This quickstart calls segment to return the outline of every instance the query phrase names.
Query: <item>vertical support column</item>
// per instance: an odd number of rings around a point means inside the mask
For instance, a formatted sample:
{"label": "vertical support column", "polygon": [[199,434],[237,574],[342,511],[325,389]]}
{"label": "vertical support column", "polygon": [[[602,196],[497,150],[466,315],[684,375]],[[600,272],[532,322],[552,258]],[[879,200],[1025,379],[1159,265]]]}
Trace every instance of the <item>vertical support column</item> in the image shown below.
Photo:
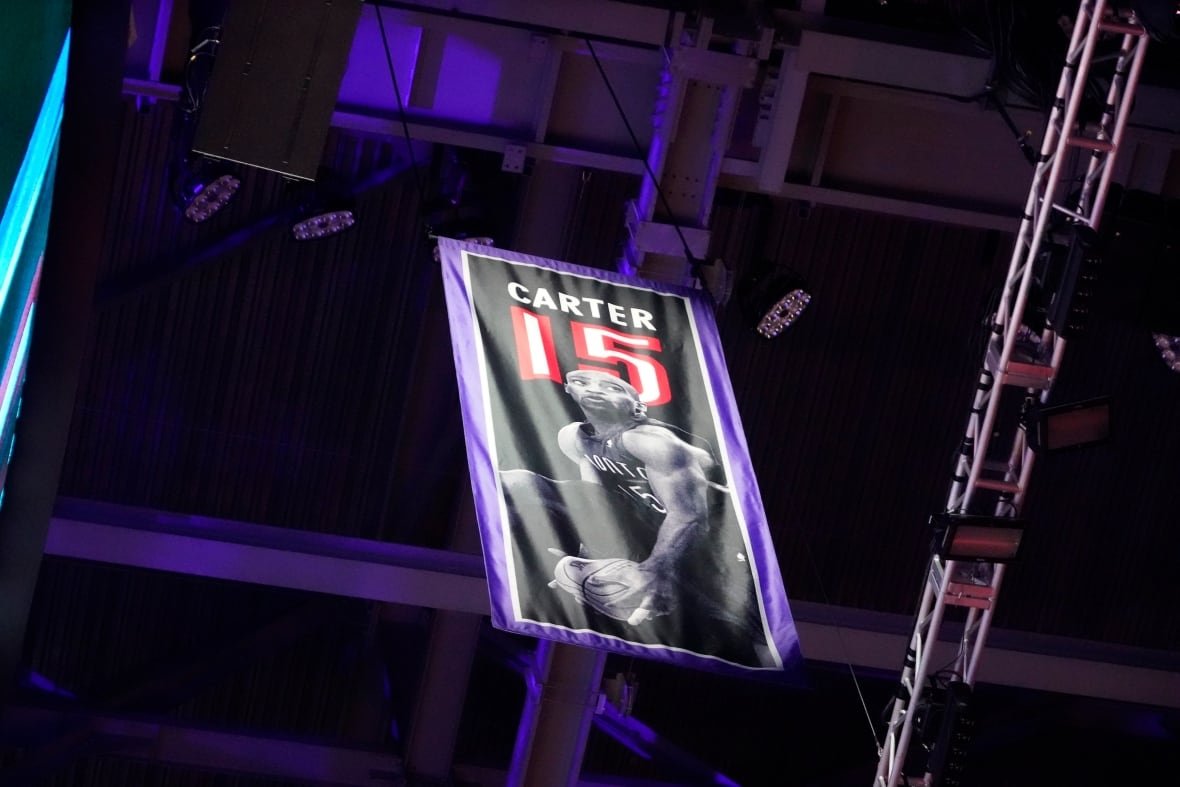
{"label": "vertical support column", "polygon": [[442,784],[447,782],[451,773],[457,734],[467,693],[468,682],[481,624],[481,616],[446,610],[435,610],[415,714],[406,750],[406,770],[415,776]]}
{"label": "vertical support column", "polygon": [[[510,787],[560,787],[577,783],[588,737],[598,706],[605,654],[597,651],[539,639],[532,665],[525,676],[527,691],[507,780]],[[566,258],[572,214],[576,209],[584,182],[581,168],[538,160],[528,181],[516,229],[515,246],[518,250],[561,259]]]}
{"label": "vertical support column", "polygon": [[578,205],[581,190],[585,187],[582,168],[536,159],[523,191],[522,202],[514,235],[513,247],[518,251],[568,261],[569,237],[576,223],[572,220]]}
{"label": "vertical support column", "polygon": [[[153,82],[158,82],[162,79],[164,57],[171,25],[173,9],[173,0],[158,0],[156,19],[154,21],[152,44],[150,52],[147,73],[147,78]],[[155,103],[155,99],[147,96],[136,96],[137,108],[142,110],[147,106]]]}
{"label": "vertical support column", "polygon": [[654,131],[647,157],[648,170],[638,196],[629,204],[626,222],[629,235],[620,270],[649,279],[692,286],[694,277],[686,253],[699,262],[707,255],[710,235],[707,228],[721,165],[729,144],[741,92],[754,85],[759,62],[755,56],[709,50],[712,20],[704,19],[696,32],[692,45],[678,45],[669,49],[653,119]]}
{"label": "vertical support column", "polygon": [[[447,610],[434,610],[427,652],[405,754],[407,772],[427,780],[449,783],[458,730],[467,696],[468,683],[483,616]],[[471,494],[468,490],[459,508],[455,530],[449,546],[457,552],[478,553],[480,546]]]}
{"label": "vertical support column", "polygon": [[508,777],[508,787],[563,787],[576,784],[594,714],[598,706],[599,692],[605,659],[604,652],[541,640],[537,645],[534,673],[530,675],[527,695]]}
{"label": "vertical support column", "polygon": [[759,122],[765,124],[765,128],[758,138],[762,145],[757,178],[759,191],[776,195],[782,188],[786,177],[793,145],[796,138],[809,76],[808,72],[797,67],[798,51],[795,47],[784,48],[774,88],[772,107],[768,119]]}

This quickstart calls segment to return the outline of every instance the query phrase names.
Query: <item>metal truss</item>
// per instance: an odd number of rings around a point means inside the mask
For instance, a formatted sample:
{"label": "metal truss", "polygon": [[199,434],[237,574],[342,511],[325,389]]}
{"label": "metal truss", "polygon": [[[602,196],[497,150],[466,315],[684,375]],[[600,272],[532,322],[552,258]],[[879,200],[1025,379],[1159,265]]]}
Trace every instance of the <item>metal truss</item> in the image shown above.
{"label": "metal truss", "polygon": [[[1048,323],[1039,333],[1025,324],[1034,272],[1054,226],[1065,224],[1097,231],[1103,212],[1115,161],[1124,132],[1149,38],[1132,13],[1107,7],[1105,0],[1082,0],[1078,13],[1000,298],[952,480],[946,511],[960,514],[990,506],[996,517],[1018,517],[1027,489],[1035,455],[1020,420],[1000,417],[1002,399],[1046,402],[1063,360],[1066,339]],[[920,705],[927,700],[927,680],[945,670],[934,669],[932,654],[948,608],[963,608],[966,618],[955,658],[945,669],[956,680],[973,686],[992,620],[1004,573],[1003,563],[961,564],[932,554],[926,573],[923,593],[879,757],[874,787],[914,784],[933,785],[939,781],[924,759],[921,776],[904,775]],[[1097,119],[1084,124],[1081,119],[1087,89],[1104,84],[1107,91]],[[1099,55],[1114,41],[1120,44],[1112,73],[1099,73],[1111,60]]]}

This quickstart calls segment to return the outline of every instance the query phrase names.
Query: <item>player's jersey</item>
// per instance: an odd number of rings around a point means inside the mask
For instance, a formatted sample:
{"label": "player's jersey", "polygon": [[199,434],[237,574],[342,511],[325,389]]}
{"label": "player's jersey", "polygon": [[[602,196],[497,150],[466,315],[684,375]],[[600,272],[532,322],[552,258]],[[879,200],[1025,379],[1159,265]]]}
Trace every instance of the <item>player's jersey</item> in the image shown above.
{"label": "player's jersey", "polygon": [[[621,437],[629,429],[606,438],[597,433],[589,422],[580,425],[577,431],[579,449],[595,469],[602,484],[617,491],[644,517],[659,522],[667,512],[666,507],[651,488],[643,463],[623,447]],[[679,428],[657,420],[649,418],[637,421],[631,429],[644,425],[664,428],[686,442],[706,451],[712,460],[708,476],[710,509],[722,503],[721,496],[724,492],[724,473],[706,441]]]}

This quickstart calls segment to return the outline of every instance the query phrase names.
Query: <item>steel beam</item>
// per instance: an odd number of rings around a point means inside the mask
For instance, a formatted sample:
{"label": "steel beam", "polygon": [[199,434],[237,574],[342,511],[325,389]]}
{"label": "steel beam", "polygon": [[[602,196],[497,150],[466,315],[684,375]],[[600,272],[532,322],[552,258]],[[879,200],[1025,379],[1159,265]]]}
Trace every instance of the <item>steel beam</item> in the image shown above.
{"label": "steel beam", "polygon": [[735,122],[741,92],[755,85],[759,64],[757,57],[712,51],[709,47],[712,27],[710,19],[702,19],[698,30],[684,33],[686,44],[670,47],[653,114],[653,126],[641,190],[631,204],[626,224],[629,237],[620,266],[624,273],[635,273],[647,279],[692,286],[694,281],[693,263],[703,263],[708,250],[708,227],[713,200]]}
{"label": "steel beam", "polygon": [[[487,614],[489,606],[482,561],[479,556],[324,534],[63,498],[51,523],[45,554],[440,609]],[[1080,640],[993,629],[989,636],[988,658],[980,667],[978,681],[1004,685],[1180,709],[1180,656],[1170,652],[1106,646]],[[873,669],[896,669],[896,659],[908,646],[911,616],[853,610],[794,599],[792,609],[805,659]],[[932,647],[935,660],[957,643],[961,632],[948,623]]]}
{"label": "steel beam", "polygon": [[[645,118],[660,85],[661,50],[668,46],[691,94],[708,85],[737,85],[743,58],[737,52],[757,50],[754,81],[734,88],[735,94],[758,90],[757,101],[743,100],[738,114],[752,134],[721,155],[719,173],[724,186],[837,205],[862,204],[868,209],[973,226],[1011,229],[997,217],[1009,208],[1015,216],[1026,179],[1008,129],[972,98],[982,94],[991,68],[987,59],[941,42],[871,26],[855,27],[815,12],[774,12],[773,43],[722,41],[732,52],[683,45],[684,17],[669,11],[604,0],[539,4],[522,0],[381,2],[386,26],[394,28],[391,47],[411,135],[425,141],[500,152],[523,146],[529,159],[643,174],[643,159],[609,105],[582,38],[591,38],[601,59],[625,69],[626,79],[613,79],[646,153],[651,129]],[[400,109],[389,80],[375,8],[366,5],[333,123],[374,133],[401,136]],[[1160,188],[1159,175],[1180,153],[1171,119],[1180,103],[1180,91],[1158,88],[1141,94],[1126,143],[1140,144],[1140,133],[1155,134],[1149,158],[1129,172],[1128,188]],[[801,182],[787,171],[807,166],[807,144],[820,96],[834,91],[855,98],[842,107],[831,153],[833,188]],[[1004,159],[981,176],[938,165],[968,144]],[[127,80],[126,89],[138,97],[167,98],[174,89],[150,80],[151,69],[146,61],[127,72],[150,79]],[[726,130],[712,124],[726,113],[696,112],[676,136],[683,147],[689,136]],[[931,159],[927,128],[967,111],[980,120],[961,118]],[[924,157],[933,163],[916,169],[891,164]],[[1023,126],[1023,115],[1038,115],[1035,109],[1008,107]],[[822,9],[823,2],[808,2],[803,9]]]}
{"label": "steel beam", "polygon": [[46,546],[47,554],[143,568],[433,608],[487,614],[489,606],[482,562],[478,556],[239,522],[74,500],[62,502],[52,520]]}

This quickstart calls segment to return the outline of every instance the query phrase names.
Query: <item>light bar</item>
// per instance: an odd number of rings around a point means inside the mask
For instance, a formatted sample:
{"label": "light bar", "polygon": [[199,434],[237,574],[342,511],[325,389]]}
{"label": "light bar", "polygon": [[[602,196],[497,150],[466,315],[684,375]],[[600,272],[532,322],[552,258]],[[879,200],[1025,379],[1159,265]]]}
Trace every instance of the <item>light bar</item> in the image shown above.
{"label": "light bar", "polygon": [[355,225],[355,216],[351,210],[337,210],[318,214],[302,220],[292,226],[292,234],[296,240],[305,240],[316,239],[336,234]]}
{"label": "light bar", "polygon": [[[757,273],[749,274],[737,287],[737,295],[745,318],[758,335],[767,339],[775,338],[795,322],[811,302],[812,296],[803,277],[792,269],[764,275]],[[773,263],[763,262],[762,267],[771,267]]]}
{"label": "light bar", "polygon": [[1154,333],[1153,338],[1156,346],[1160,353],[1162,359],[1169,369],[1175,372],[1180,372],[1180,336],[1172,336],[1160,333]]}
{"label": "light bar", "polygon": [[811,295],[799,287],[792,290],[773,304],[760,319],[756,329],[759,334],[766,338],[772,338],[776,337],[796,320],[811,301]]}
{"label": "light bar", "polygon": [[204,221],[222,209],[230,201],[241,185],[241,181],[232,174],[223,174],[206,184],[198,182],[193,187],[193,193],[189,198],[184,212],[185,218],[192,222],[199,223]]}

